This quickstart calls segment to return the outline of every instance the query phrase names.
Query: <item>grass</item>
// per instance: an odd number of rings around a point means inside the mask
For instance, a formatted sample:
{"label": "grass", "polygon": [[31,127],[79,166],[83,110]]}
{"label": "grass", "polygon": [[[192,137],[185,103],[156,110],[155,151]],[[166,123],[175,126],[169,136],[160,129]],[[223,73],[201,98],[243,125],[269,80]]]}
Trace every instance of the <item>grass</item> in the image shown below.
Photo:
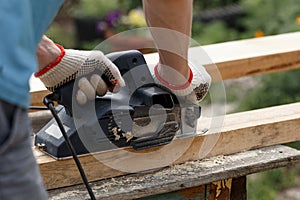
{"label": "grass", "polygon": [[247,199],[252,200],[267,200],[276,199],[277,194],[284,190],[288,188],[297,186],[297,181],[296,177],[300,174],[300,165],[294,165],[296,166],[291,166],[267,171],[249,176],[247,180]]}

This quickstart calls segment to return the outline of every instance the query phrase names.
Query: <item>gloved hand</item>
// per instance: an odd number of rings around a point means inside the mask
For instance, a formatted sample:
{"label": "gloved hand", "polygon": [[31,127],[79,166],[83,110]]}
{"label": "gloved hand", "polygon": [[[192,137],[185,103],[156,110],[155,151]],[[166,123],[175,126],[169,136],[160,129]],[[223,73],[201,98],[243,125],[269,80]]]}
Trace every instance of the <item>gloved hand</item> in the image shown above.
{"label": "gloved hand", "polygon": [[[102,96],[106,94],[107,90],[113,92],[117,92],[119,88],[125,86],[125,83],[118,69],[102,52],[97,50],[89,51],[84,51],[69,49],[64,50],[63,46],[57,45],[60,49],[61,53],[57,60],[35,74],[36,77],[40,78],[40,79],[50,91],[54,91],[57,88],[68,82],[73,80],[79,76],[78,85],[79,90],[77,91],[76,98],[79,104],[85,104],[89,100],[95,99],[96,94]],[[103,73],[107,79],[111,84],[110,88],[101,77]],[[83,75],[89,74],[95,71],[96,70],[98,71],[90,77],[89,80],[85,77]]]}
{"label": "gloved hand", "polygon": [[176,96],[187,101],[199,104],[204,98],[208,92],[211,82],[211,78],[203,66],[195,66],[190,63],[189,64],[189,80],[184,84],[179,86],[175,86],[166,81],[160,74],[159,67],[167,67],[165,66],[159,66],[160,64],[156,65],[153,70],[152,75],[156,83],[164,86],[171,90]]}

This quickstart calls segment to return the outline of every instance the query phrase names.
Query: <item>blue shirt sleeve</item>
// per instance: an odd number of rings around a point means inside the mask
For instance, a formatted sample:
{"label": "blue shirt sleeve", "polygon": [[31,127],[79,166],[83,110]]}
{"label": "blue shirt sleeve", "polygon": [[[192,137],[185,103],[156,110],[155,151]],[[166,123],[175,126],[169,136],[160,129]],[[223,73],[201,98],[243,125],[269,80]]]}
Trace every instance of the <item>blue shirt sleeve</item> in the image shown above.
{"label": "blue shirt sleeve", "polygon": [[63,1],[61,0],[11,0],[7,1],[2,1],[0,8],[0,42],[1,40],[0,49],[0,99],[8,102],[12,104],[26,108],[29,104],[30,100],[29,87],[29,79],[32,73],[37,69],[36,50],[38,44],[41,38],[51,23]]}

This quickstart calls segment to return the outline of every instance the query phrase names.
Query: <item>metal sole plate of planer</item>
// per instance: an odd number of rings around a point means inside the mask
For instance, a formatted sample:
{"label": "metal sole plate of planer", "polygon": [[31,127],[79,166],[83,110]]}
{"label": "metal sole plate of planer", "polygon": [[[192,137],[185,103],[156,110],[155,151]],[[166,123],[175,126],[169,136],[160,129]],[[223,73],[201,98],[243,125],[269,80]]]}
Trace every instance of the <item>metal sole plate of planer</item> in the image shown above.
{"label": "metal sole plate of planer", "polygon": [[[77,102],[73,102],[71,97],[74,89],[74,82],[66,84],[56,91],[59,97],[57,100],[60,105],[56,109],[66,131],[78,155],[111,150],[117,148],[131,147],[136,150],[140,150],[169,144],[174,138],[195,135],[197,121],[200,116],[201,108],[197,105],[187,102],[180,102],[175,95],[168,90],[155,84],[151,74],[142,54],[137,51],[126,51],[109,54],[107,56],[119,69],[127,85],[117,93],[109,93],[102,97],[96,97],[92,105],[79,106],[75,113],[74,108]],[[55,120],[53,119],[38,132],[35,138],[35,145],[42,148],[46,153],[58,159],[63,159],[71,155]],[[92,108],[92,112],[86,111]]]}

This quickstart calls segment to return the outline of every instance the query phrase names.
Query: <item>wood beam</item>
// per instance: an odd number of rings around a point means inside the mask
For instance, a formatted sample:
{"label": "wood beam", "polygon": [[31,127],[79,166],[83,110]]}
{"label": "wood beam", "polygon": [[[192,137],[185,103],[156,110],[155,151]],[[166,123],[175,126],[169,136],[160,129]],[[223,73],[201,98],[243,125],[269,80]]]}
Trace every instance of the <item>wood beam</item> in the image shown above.
{"label": "wood beam", "polygon": [[[300,32],[293,33],[290,33],[272,36],[268,36],[260,38],[240,40],[216,44],[190,48],[190,52],[195,58],[199,57],[199,62],[203,64],[213,79],[213,81],[218,81],[262,74],[300,68],[300,47],[297,42],[300,40]],[[30,83],[32,94],[32,105],[39,105],[42,101],[42,97],[47,93],[46,89],[38,79],[32,77]],[[144,55],[148,64],[156,64],[158,61],[158,53]],[[207,56],[203,56],[204,53]]]}
{"label": "wood beam", "polygon": [[[208,133],[187,138],[177,139],[165,147],[136,152],[129,148],[112,150],[91,155],[80,156],[81,161],[87,174],[89,180],[93,181],[110,177],[115,177],[121,175],[159,168],[175,164],[183,163],[188,161],[201,159],[219,155],[227,155],[252,149],[300,140],[300,103],[291,104],[273,107],[234,114],[226,115],[224,119],[224,123],[217,124],[212,127],[210,125],[214,119],[206,118],[201,118],[198,123],[198,130],[205,128],[209,128]],[[69,159],[58,161],[41,152],[36,149],[33,149],[46,185],[48,189],[61,187],[80,183],[81,181],[73,160]]]}
{"label": "wood beam", "polygon": [[[238,78],[248,76],[267,74],[269,73],[283,71],[300,68],[300,48],[297,42],[300,38],[300,32],[294,32],[285,34],[270,36],[259,38],[248,39],[235,41],[203,46],[204,49],[212,60],[217,66],[223,80]],[[207,71],[214,77],[218,78],[216,75],[215,69],[208,65]]]}
{"label": "wood beam", "polygon": [[[183,164],[171,166],[160,170],[123,176],[97,181],[91,184],[93,190],[97,198],[105,200],[130,199],[136,199],[142,197],[159,194],[164,194],[163,196],[168,197],[167,193],[197,186],[208,186],[205,184],[215,183],[218,187],[231,185],[231,199],[246,199],[245,180],[242,186],[240,181],[236,184],[236,177],[243,177],[250,174],[285,166],[289,166],[300,161],[300,151],[284,146],[279,145],[277,146],[267,147],[226,156],[218,156],[196,161],[190,161]],[[76,186],[68,187],[49,191],[49,200],[67,199],[80,200],[89,198],[86,189],[82,184]],[[215,196],[210,199],[221,199],[220,187],[217,191],[210,187],[207,192],[210,194],[204,196]],[[232,184],[229,182],[232,177]],[[220,185],[220,180],[224,180]],[[149,198],[152,199],[161,199],[159,198]],[[187,194],[192,194],[191,191]]]}

